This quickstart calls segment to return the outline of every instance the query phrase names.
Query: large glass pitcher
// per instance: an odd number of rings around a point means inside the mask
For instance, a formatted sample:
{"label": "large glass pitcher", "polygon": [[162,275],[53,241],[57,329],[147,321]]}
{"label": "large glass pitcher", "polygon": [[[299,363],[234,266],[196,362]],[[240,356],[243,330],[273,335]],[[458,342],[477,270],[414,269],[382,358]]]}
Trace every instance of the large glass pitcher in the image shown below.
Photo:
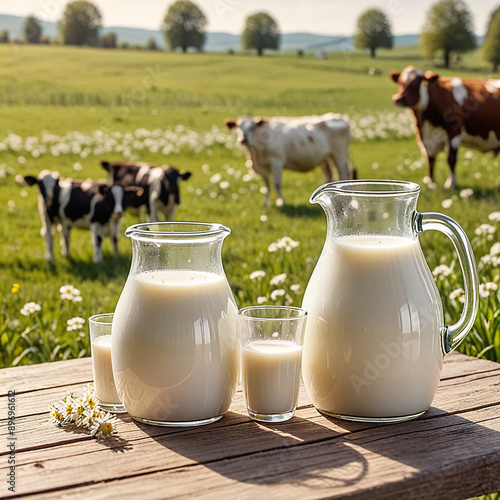
{"label": "large glass pitcher", "polygon": [[[418,417],[428,409],[436,392],[444,355],[457,347],[472,327],[478,310],[478,276],[472,248],[463,229],[450,217],[437,213],[420,213],[415,209],[420,189],[416,183],[399,181],[360,180],[335,182],[319,187],[309,201],[322,205],[327,217],[327,234],[324,248],[306,289],[303,306],[309,314],[303,351],[303,379],[313,403],[320,412],[339,418],[361,421],[396,422]],[[438,291],[419,244],[418,233],[428,229],[438,229],[450,238],[457,252],[464,281],[465,297],[464,309],[458,322],[451,326],[444,326],[442,305]]]}
{"label": "large glass pitcher", "polygon": [[115,311],[112,330],[112,363],[117,392],[127,411],[135,419],[146,423],[168,426],[186,426],[206,424],[218,420],[228,409],[236,389],[239,370],[239,343],[237,331],[237,306],[223,270],[221,255],[222,243],[231,230],[219,224],[168,222],[151,224],[140,224],[129,227],[125,234],[131,238],[133,255],[130,272]]}

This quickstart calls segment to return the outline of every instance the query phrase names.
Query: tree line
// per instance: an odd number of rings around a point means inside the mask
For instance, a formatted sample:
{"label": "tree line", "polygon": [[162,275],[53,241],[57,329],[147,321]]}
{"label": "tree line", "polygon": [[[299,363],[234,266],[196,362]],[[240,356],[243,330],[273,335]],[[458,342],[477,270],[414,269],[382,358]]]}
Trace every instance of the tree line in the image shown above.
{"label": "tree line", "polygon": [[[420,36],[420,43],[423,54],[429,58],[438,54],[442,56],[445,67],[450,67],[452,56],[458,57],[462,54],[477,47],[477,40],[473,30],[472,16],[464,0],[439,0],[428,9]],[[97,6],[87,0],[76,0],[67,4],[59,24],[62,42],[67,45],[81,45],[100,46],[104,48],[116,48],[118,44],[116,34],[110,33],[99,37],[99,31],[102,26],[102,16]],[[162,28],[167,45],[172,50],[179,49],[186,53],[190,47],[201,52],[205,44],[207,19],[201,9],[194,3],[189,0],[178,0],[170,5],[164,17]],[[357,21],[354,42],[356,49],[368,49],[372,57],[376,57],[377,48],[393,48],[393,37],[390,21],[386,14],[378,9],[369,9],[361,15]],[[280,42],[280,33],[277,22],[266,12],[259,12],[247,17],[241,38],[242,50],[256,50],[258,55],[263,55],[265,49],[278,50]],[[497,71],[500,61],[500,5],[491,13],[483,46],[483,57]],[[40,22],[33,16],[29,16],[25,21],[23,32],[25,40],[29,43],[42,43],[42,28]],[[158,50],[155,39],[150,39],[144,48],[151,50]],[[8,33],[4,30],[0,35],[0,43],[9,41]],[[129,48],[127,44],[122,44],[122,48]]]}

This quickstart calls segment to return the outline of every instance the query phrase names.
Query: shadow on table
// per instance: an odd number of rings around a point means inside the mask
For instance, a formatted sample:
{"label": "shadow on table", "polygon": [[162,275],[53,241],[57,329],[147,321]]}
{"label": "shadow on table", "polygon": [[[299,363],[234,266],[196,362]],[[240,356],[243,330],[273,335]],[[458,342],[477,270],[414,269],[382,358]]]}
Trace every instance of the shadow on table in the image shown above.
{"label": "shadow on table", "polygon": [[[386,475],[393,480],[398,477],[406,481],[405,486],[411,489],[413,499],[430,498],[438,492],[450,491],[462,475],[469,473],[476,477],[478,488],[485,492],[500,489],[500,479],[494,468],[472,466],[484,462],[485,457],[500,456],[500,432],[487,427],[489,421],[498,417],[494,408],[485,410],[484,418],[475,416],[477,422],[432,407],[424,416],[416,420],[397,424],[371,424],[348,422],[318,415],[313,421],[296,416],[288,422],[279,424],[258,424],[240,414],[229,412],[221,421],[208,426],[171,433],[160,434],[148,426],[137,424],[156,441],[164,447],[232,480],[254,484],[305,484],[309,487],[333,489],[353,486],[371,473],[373,486],[378,483],[377,476]],[[399,468],[394,462],[398,462],[410,468]]]}
{"label": "shadow on table", "polygon": [[158,435],[158,431],[142,424],[135,423],[153,439],[166,448],[233,480],[255,484],[300,483],[307,482],[316,488],[337,486],[342,487],[353,485],[362,479],[367,473],[368,465],[362,454],[349,447],[341,437],[340,433],[330,428],[296,416],[287,422],[279,424],[263,424],[257,423],[237,413],[228,412],[222,420],[214,424],[173,433]]}

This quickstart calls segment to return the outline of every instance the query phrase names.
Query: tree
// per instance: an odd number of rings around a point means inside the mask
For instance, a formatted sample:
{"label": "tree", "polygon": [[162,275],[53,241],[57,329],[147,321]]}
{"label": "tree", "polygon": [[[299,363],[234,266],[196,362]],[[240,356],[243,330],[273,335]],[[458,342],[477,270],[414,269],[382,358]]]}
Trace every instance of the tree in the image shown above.
{"label": "tree", "polygon": [[385,14],[380,10],[376,9],[370,9],[360,16],[357,23],[356,33],[354,39],[355,47],[359,49],[370,49],[371,57],[376,57],[376,48],[386,48],[391,49],[393,46],[393,37],[389,21]]}
{"label": "tree", "polygon": [[493,72],[496,72],[500,63],[500,7],[493,14],[489,24],[483,46],[483,55],[485,60],[493,64]]}
{"label": "tree", "polygon": [[247,17],[244,30],[241,38],[243,50],[256,49],[259,56],[262,56],[264,49],[279,49],[280,37],[279,29],[276,22],[271,16],[264,12],[260,12]]}
{"label": "tree", "polygon": [[193,47],[201,51],[205,42],[205,28],[207,21],[205,16],[198,6],[188,0],[179,0],[170,6],[165,16],[163,26],[165,40],[172,51],[179,47],[186,53],[189,47]]}
{"label": "tree", "polygon": [[99,40],[98,36],[102,23],[102,17],[100,12],[94,4],[85,0],[76,0],[67,4],[60,23],[60,28],[62,35],[64,45],[87,45],[96,46]]}
{"label": "tree", "polygon": [[114,32],[110,32],[104,35],[102,35],[99,39],[99,46],[103,48],[107,48],[116,49],[117,47],[117,36]]}
{"label": "tree", "polygon": [[5,29],[1,31],[0,32],[0,43],[9,43],[10,40],[9,31]]}
{"label": "tree", "polygon": [[158,46],[155,38],[149,38],[146,43],[145,45],[145,49],[147,50],[154,51],[158,50]]}
{"label": "tree", "polygon": [[41,24],[35,16],[31,15],[27,17],[23,27],[24,36],[27,42],[31,44],[37,44],[41,42],[42,30]]}
{"label": "tree", "polygon": [[423,51],[426,56],[431,56],[438,51],[442,51],[444,55],[444,64],[447,69],[450,65],[450,57],[452,52],[459,53],[467,52],[476,48],[477,42],[473,30],[472,16],[463,0],[441,0],[430,8],[426,15],[426,20],[421,35],[421,46]]}

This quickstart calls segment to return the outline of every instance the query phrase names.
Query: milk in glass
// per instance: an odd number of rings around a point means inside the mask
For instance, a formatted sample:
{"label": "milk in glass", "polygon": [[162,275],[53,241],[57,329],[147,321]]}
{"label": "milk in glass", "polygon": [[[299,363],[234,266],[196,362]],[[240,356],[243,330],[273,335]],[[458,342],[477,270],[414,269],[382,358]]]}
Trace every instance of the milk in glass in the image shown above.
{"label": "milk in glass", "polygon": [[255,413],[262,414],[280,414],[290,412],[296,408],[301,370],[302,347],[292,342],[283,340],[260,340],[248,343],[242,350],[242,383],[248,409]]}
{"label": "milk in glass", "polygon": [[113,376],[111,357],[111,335],[103,335],[94,339],[91,344],[92,355],[93,377],[96,396],[103,403],[119,405],[121,402],[117,394]]}
{"label": "milk in glass", "polygon": [[116,309],[113,322],[113,333],[116,337],[112,350],[114,373],[117,391],[130,415],[139,418],[173,422],[192,422],[211,418],[226,413],[236,389],[239,364],[239,346],[236,327],[237,308],[224,276],[206,272],[178,270],[162,270],[138,273],[128,280]]}
{"label": "milk in glass", "polygon": [[357,235],[341,237],[330,243],[321,257],[308,285],[303,306],[310,313],[306,329],[303,358],[303,377],[314,405],[321,411],[334,415],[365,417],[395,417],[422,412],[430,406],[438,384],[443,357],[440,345],[440,337],[443,315],[438,291],[424,258],[417,239],[383,235]]}

